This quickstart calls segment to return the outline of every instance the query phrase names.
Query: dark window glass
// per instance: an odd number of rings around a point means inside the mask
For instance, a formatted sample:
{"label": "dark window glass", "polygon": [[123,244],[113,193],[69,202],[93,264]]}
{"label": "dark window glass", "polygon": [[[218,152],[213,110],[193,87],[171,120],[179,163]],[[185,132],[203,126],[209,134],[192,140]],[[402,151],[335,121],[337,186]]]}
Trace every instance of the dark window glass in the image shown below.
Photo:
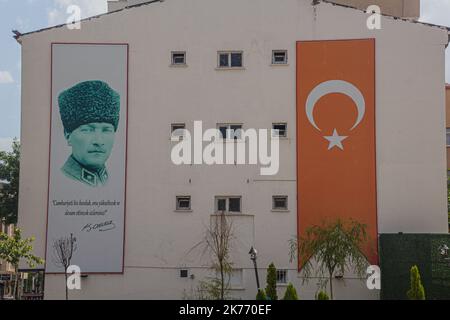
{"label": "dark window glass", "polygon": [[287,52],[283,51],[274,51],[273,54],[273,63],[278,64],[288,63],[287,62]]}
{"label": "dark window glass", "polygon": [[273,209],[280,209],[287,210],[287,197],[283,196],[276,196],[278,197],[273,197]]}
{"label": "dark window glass", "polygon": [[180,277],[183,278],[187,278],[188,276],[188,270],[180,270]]}
{"label": "dark window glass", "polygon": [[228,57],[230,55],[226,54],[220,54],[219,57],[219,66],[222,67],[227,67],[229,66]]}
{"label": "dark window glass", "polygon": [[231,53],[231,67],[242,67],[242,53]]}
{"label": "dark window glass", "polygon": [[285,270],[277,270],[277,283],[287,283],[287,271]]}
{"label": "dark window glass", "polygon": [[172,58],[172,63],[175,64],[185,64],[185,53],[173,53]]}
{"label": "dark window glass", "polygon": [[240,212],[241,210],[241,199],[239,198],[229,198],[229,212]]}
{"label": "dark window glass", "polygon": [[228,127],[226,126],[221,126],[220,125],[219,130],[221,134],[221,138],[223,139],[226,139],[228,137],[227,134]]}
{"label": "dark window glass", "polygon": [[218,199],[217,202],[217,210],[220,211],[226,211],[226,199]]}
{"label": "dark window glass", "polygon": [[450,129],[447,129],[447,134],[446,138],[447,136],[446,142],[447,146],[450,146]]}
{"label": "dark window glass", "polygon": [[242,126],[240,125],[231,125],[230,128],[230,132],[229,137],[234,137],[235,140],[241,138],[241,134]]}
{"label": "dark window glass", "polygon": [[274,136],[285,137],[286,135],[286,124],[274,124],[273,127],[274,132]]}
{"label": "dark window glass", "polygon": [[186,210],[190,209],[191,206],[190,201],[191,200],[190,197],[177,197],[177,210]]}

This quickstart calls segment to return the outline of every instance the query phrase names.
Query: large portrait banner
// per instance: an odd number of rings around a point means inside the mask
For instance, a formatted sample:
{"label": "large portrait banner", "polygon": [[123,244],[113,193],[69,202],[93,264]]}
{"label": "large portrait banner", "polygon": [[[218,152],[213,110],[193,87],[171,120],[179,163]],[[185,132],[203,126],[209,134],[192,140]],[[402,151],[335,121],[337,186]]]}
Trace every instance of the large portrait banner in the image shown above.
{"label": "large portrait banner", "polygon": [[66,246],[66,253],[71,255],[71,265],[79,266],[82,273],[123,273],[124,239],[126,184],[128,51],[128,44],[58,44],[52,44],[52,99],[47,232],[46,255],[46,273],[64,273],[61,254],[61,246]]}

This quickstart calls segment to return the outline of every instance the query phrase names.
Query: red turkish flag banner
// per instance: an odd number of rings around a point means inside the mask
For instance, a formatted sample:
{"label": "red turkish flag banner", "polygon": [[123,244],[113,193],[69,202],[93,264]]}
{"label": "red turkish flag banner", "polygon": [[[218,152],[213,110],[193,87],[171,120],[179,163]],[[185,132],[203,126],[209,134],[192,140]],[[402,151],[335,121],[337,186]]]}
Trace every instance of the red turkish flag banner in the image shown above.
{"label": "red turkish flag banner", "polygon": [[[371,264],[378,264],[377,227],[376,161],[375,126],[375,39],[365,39],[363,40],[307,41],[297,42],[297,146],[298,238],[305,237],[307,228],[316,225],[320,226],[326,221],[333,221],[339,218],[346,221],[352,219],[366,225],[369,240],[363,251]],[[299,260],[299,269],[305,263]]]}

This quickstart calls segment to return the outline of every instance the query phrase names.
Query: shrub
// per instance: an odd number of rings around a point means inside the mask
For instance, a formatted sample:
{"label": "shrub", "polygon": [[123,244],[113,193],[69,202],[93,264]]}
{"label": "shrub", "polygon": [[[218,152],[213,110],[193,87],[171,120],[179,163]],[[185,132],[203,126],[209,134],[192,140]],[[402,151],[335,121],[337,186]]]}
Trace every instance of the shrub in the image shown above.
{"label": "shrub", "polygon": [[421,284],[421,280],[419,270],[417,266],[416,265],[411,268],[410,272],[411,280],[411,288],[407,293],[409,300],[425,300],[425,291],[423,285]]}
{"label": "shrub", "polygon": [[276,270],[275,266],[272,262],[268,267],[267,272],[267,276],[266,280],[267,284],[265,292],[268,299],[273,300],[278,300],[276,282],[277,278],[276,277]]}
{"label": "shrub", "polygon": [[295,288],[292,284],[293,283],[289,283],[289,284],[286,290],[283,300],[298,300],[298,297],[297,292]]}
{"label": "shrub", "polygon": [[256,297],[256,300],[267,300],[266,294],[265,293],[263,289],[259,289]]}
{"label": "shrub", "polygon": [[317,296],[317,300],[329,300],[329,297],[326,292],[320,291]]}

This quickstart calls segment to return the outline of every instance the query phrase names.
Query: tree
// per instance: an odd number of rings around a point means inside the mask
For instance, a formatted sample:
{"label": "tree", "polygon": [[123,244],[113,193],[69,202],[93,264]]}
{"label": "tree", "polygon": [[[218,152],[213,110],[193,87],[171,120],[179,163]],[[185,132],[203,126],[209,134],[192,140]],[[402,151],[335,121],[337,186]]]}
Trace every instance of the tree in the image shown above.
{"label": "tree", "polygon": [[288,287],[286,289],[285,296],[284,294],[283,300],[298,300],[298,297],[297,292],[295,288],[292,283],[289,283]]}
{"label": "tree", "polygon": [[10,263],[13,265],[16,276],[15,278],[14,291],[13,296],[14,294],[15,299],[19,299],[19,279],[18,270],[20,261],[24,259],[30,268],[34,268],[36,265],[43,264],[44,260],[36,256],[31,253],[33,249],[32,244],[34,237],[22,239],[21,230],[18,228],[14,228],[14,233],[11,237],[4,233],[0,233],[0,259]]}
{"label": "tree", "polygon": [[321,286],[325,288],[329,282],[330,286],[330,295],[333,300],[333,275],[335,271],[340,271],[343,275],[346,270],[353,269],[360,278],[364,278],[368,263],[362,252],[362,248],[368,240],[365,225],[351,219],[348,221],[336,220],[328,223],[324,222],[321,226],[313,226],[308,228],[304,237],[290,240],[290,252],[291,262],[297,256],[303,265],[302,268],[305,276],[303,281],[307,281],[313,270],[313,259],[317,264],[315,271],[316,276],[325,278]]}
{"label": "tree", "polygon": [[326,292],[320,291],[317,295],[317,300],[329,300],[329,297]]}
{"label": "tree", "polygon": [[267,269],[267,274],[266,281],[267,283],[265,292],[266,292],[267,297],[271,300],[278,300],[277,292],[277,288],[276,284],[277,278],[275,265],[272,262]]}
{"label": "tree", "polygon": [[256,297],[256,300],[267,300],[267,298],[264,290],[263,289],[259,289]]}
{"label": "tree", "polygon": [[11,152],[0,151],[0,180],[5,182],[3,186],[0,190],[0,221],[4,220],[8,224],[17,224],[18,202],[19,187],[20,155],[20,144],[18,140],[14,139]]}
{"label": "tree", "polygon": [[411,268],[410,272],[411,282],[411,287],[409,291],[407,293],[409,300],[425,300],[425,291],[423,286],[421,282],[421,279],[418,267],[416,265]]}
{"label": "tree", "polygon": [[71,233],[69,237],[62,237],[53,241],[53,247],[54,253],[53,260],[56,265],[60,267],[64,268],[65,280],[65,295],[67,301],[68,299],[68,290],[67,283],[68,277],[67,268],[71,265],[71,261],[73,254],[77,249],[76,244],[76,239]]}
{"label": "tree", "polygon": [[233,264],[230,255],[232,244],[232,240],[234,239],[232,222],[223,211],[221,213],[211,216],[210,226],[206,227],[206,231],[202,241],[189,250],[188,254],[197,247],[203,246],[203,254],[209,254],[212,260],[212,269],[216,272],[216,276],[208,281],[201,281],[201,289],[207,291],[206,295],[212,299],[225,300],[230,289],[230,282]]}

